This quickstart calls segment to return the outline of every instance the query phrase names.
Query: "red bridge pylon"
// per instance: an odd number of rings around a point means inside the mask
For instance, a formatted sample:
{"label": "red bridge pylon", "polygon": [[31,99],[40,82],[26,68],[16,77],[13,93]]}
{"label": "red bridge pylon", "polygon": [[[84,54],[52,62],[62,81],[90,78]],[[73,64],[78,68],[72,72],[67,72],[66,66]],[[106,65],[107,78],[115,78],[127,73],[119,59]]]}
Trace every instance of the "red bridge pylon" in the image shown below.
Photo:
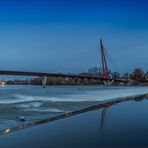
{"label": "red bridge pylon", "polygon": [[105,55],[105,51],[102,41],[102,39],[100,39],[101,55],[102,65],[103,74],[103,78],[107,79],[108,81],[109,77],[108,67]]}

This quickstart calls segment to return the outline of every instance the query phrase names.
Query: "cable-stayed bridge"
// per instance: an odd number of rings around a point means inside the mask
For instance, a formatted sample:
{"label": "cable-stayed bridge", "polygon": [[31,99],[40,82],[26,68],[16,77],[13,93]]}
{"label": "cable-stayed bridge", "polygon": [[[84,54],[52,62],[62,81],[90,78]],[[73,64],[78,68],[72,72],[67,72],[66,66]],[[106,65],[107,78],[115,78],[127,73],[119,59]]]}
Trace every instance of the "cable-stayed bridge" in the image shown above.
{"label": "cable-stayed bridge", "polygon": [[106,60],[105,51],[102,41],[102,39],[100,39],[101,58],[102,66],[102,76],[83,75],[81,74],[72,74],[56,73],[52,73],[36,72],[20,71],[14,71],[4,70],[0,70],[0,75],[4,75],[21,76],[37,76],[42,78],[42,83],[44,87],[46,86],[47,78],[48,77],[66,78],[79,79],[83,80],[85,79],[90,80],[94,79],[92,80],[99,80],[103,81],[105,85],[110,85],[115,82],[123,83],[126,84],[127,82],[127,80],[123,79],[116,79],[110,78],[109,74],[108,65]]}

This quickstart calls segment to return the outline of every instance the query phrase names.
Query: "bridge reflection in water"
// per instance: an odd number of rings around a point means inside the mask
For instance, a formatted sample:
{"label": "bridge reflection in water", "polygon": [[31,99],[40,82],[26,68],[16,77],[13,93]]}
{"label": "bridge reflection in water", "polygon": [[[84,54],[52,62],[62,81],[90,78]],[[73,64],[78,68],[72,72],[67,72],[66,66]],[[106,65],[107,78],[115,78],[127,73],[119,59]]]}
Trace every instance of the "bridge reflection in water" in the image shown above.
{"label": "bridge reflection in water", "polygon": [[21,125],[14,127],[7,128],[3,130],[0,130],[0,135],[4,135],[12,132],[21,130],[22,129],[28,128],[34,126],[43,124],[54,121],[60,119],[67,118],[72,116],[77,115],[81,113],[85,113],[86,112],[95,110],[102,109],[102,112],[100,116],[100,130],[103,130],[105,122],[106,115],[107,111],[110,107],[120,103],[133,100],[134,101],[141,101],[145,99],[146,98],[148,98],[148,95],[147,94],[143,95],[130,97],[121,98],[112,100],[111,101],[107,101],[91,106],[87,108],[71,112],[66,113],[56,116],[44,119],[39,120],[37,121],[25,123]]}
{"label": "bridge reflection in water", "polygon": [[100,130],[103,130],[105,122],[106,113],[109,107],[110,106],[106,107],[102,109],[102,112],[100,116]]}

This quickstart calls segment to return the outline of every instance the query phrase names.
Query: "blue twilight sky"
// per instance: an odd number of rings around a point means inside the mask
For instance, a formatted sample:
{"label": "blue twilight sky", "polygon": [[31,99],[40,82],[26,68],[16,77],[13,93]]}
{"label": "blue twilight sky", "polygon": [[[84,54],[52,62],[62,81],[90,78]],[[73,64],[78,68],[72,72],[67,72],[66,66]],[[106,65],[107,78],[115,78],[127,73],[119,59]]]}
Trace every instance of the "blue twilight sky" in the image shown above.
{"label": "blue twilight sky", "polygon": [[31,71],[58,72],[81,72],[86,71],[91,66],[101,66],[100,59],[99,38],[103,38],[104,45],[107,51],[109,65],[111,69],[121,72],[131,71],[136,67],[140,67],[148,71],[148,1],[140,0],[89,0],[91,1],[85,0],[36,0],[20,1],[6,0],[4,1],[0,1],[0,69],[12,70]]}

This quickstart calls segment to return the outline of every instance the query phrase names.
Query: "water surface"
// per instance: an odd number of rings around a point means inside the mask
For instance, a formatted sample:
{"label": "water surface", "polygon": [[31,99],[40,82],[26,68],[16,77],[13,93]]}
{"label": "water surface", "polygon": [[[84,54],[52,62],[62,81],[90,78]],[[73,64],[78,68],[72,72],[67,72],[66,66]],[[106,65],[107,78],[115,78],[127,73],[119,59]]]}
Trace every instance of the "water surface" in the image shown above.
{"label": "water surface", "polygon": [[0,87],[0,129],[5,129],[3,128],[11,127],[22,124],[22,121],[20,121],[20,117],[24,117],[26,120],[26,122],[30,122],[42,119],[43,118],[55,116],[63,113],[78,110],[98,103],[107,100],[123,97],[148,93],[148,87],[117,87],[91,86],[50,86],[46,88],[45,89],[39,86],[6,86],[4,87]]}
{"label": "water surface", "polygon": [[[15,148],[19,147],[23,148],[27,147],[29,148],[36,147],[148,147],[148,101],[147,96],[143,96],[134,98],[132,97],[128,99],[124,99],[124,101],[112,103],[102,108],[100,108],[72,116],[58,120],[50,122],[40,124],[31,128],[26,128],[22,130],[19,125],[16,132],[10,132],[13,129],[5,130],[6,135],[1,136],[0,141],[0,147],[10,147]],[[6,134],[8,132],[12,134]]]}

